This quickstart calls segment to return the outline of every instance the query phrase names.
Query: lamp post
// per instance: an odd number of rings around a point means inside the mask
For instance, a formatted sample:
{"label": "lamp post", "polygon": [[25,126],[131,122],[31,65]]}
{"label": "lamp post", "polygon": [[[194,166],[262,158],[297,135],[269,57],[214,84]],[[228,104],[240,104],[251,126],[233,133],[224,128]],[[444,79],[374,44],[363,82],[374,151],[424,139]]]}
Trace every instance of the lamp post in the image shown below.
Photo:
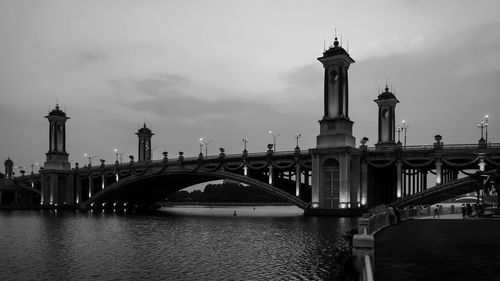
{"label": "lamp post", "polygon": [[35,173],[34,172],[34,167],[39,165],[38,161],[37,163],[32,163],[31,166],[31,174]]}
{"label": "lamp post", "polygon": [[488,144],[488,115],[485,115],[485,136],[486,144]]}
{"label": "lamp post", "polygon": [[299,139],[301,138],[301,134],[299,133],[294,137],[296,140],[296,148],[299,148]]}
{"label": "lamp post", "polygon": [[407,129],[409,126],[410,125],[406,124],[406,121],[404,120],[402,120],[402,125],[401,129],[403,130],[404,134],[404,146],[406,149],[407,139]]}
{"label": "lamp post", "polygon": [[478,122],[477,127],[479,127],[481,130],[481,139],[479,140],[484,140],[483,135],[484,130],[485,126],[487,129],[487,124],[486,126],[484,120],[480,120],[482,121]]}
{"label": "lamp post", "polygon": [[247,145],[248,139],[247,138],[243,138],[242,140],[244,143],[244,151],[248,150],[247,149]]}
{"label": "lamp post", "polygon": [[275,134],[274,132],[270,130],[269,133],[272,137],[274,142],[273,143],[274,151],[277,151],[276,143],[276,139],[281,135],[278,133]]}
{"label": "lamp post", "polygon": [[202,155],[203,140],[203,138],[200,138],[199,141],[199,146],[200,150],[199,154]]}
{"label": "lamp post", "polygon": [[116,155],[116,162],[118,162],[118,154],[120,157],[120,165],[122,162],[122,158],[123,154],[127,153],[126,149],[124,152],[123,150],[123,152],[116,148],[115,147],[114,151]]}
{"label": "lamp post", "polygon": [[204,138],[200,138],[200,143],[204,145],[205,145],[205,157],[208,157],[208,145],[213,141],[211,140],[207,140]]}
{"label": "lamp post", "polygon": [[92,160],[95,156],[96,158],[96,155],[92,155],[85,153],[84,156],[88,158],[89,162],[89,167],[93,166],[92,165]]}

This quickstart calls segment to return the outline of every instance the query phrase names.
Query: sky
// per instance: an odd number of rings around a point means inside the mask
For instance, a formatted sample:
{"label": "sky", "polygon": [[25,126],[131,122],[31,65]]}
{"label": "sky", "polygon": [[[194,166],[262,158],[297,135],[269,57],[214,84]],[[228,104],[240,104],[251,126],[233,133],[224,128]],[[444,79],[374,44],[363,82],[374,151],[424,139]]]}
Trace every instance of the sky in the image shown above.
{"label": "sky", "polygon": [[500,1],[239,1],[128,1],[48,1],[0,0],[0,160],[11,158],[17,166],[29,167],[33,163],[43,164],[48,147],[48,121],[44,118],[57,102],[70,118],[67,123],[67,149],[72,163],[86,163],[85,152],[103,159],[110,163],[115,161],[115,147],[137,157],[137,129],[145,121],[155,134],[152,141],[154,159],[160,159],[162,151],[168,151],[170,158],[177,157],[179,150],[192,157],[199,153],[198,141],[201,136],[213,141],[208,147],[208,154],[216,154],[221,146],[229,153],[241,153],[243,146],[242,138],[248,138],[248,152],[262,152],[273,140],[268,131],[279,133],[276,150],[294,150],[296,133],[301,133],[300,148],[315,148],[323,106],[323,68],[317,58],[322,56],[323,48],[333,43],[335,31],[355,62],[349,69],[350,119],[355,122],[353,131],[357,145],[363,136],[369,137],[368,145],[373,146],[377,139],[377,105],[373,101],[387,81],[400,102],[396,108],[397,120],[407,120],[407,145],[433,144],[436,133],[442,135],[444,144],[476,143],[481,135],[476,125],[485,115],[489,115],[489,142],[500,142]]}

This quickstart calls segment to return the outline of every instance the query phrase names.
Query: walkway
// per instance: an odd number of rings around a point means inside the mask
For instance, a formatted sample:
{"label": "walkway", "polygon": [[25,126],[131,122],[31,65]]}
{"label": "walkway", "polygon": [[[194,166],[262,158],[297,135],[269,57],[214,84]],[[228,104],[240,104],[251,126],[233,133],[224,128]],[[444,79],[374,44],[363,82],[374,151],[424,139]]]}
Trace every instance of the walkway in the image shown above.
{"label": "walkway", "polygon": [[461,219],[461,215],[445,215],[440,219],[418,219],[405,222],[395,227],[389,227],[376,234],[375,257],[375,280],[386,281],[392,281],[403,280],[407,281],[420,280],[435,281],[458,280],[500,280],[500,219]]}

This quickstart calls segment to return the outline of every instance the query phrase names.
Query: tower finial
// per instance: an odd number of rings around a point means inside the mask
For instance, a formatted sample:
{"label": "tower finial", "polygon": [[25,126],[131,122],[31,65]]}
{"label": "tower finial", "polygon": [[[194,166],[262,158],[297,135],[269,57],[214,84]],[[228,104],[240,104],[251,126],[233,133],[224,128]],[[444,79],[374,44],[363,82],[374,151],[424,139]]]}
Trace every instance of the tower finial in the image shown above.
{"label": "tower finial", "polygon": [[347,47],[346,45],[347,49],[347,53],[349,53],[349,42],[347,39]]}
{"label": "tower finial", "polygon": [[335,39],[337,37],[336,28],[334,28],[334,33]]}
{"label": "tower finial", "polygon": [[326,40],[324,37],[324,45],[323,48],[324,46],[324,51],[326,51]]}
{"label": "tower finial", "polygon": [[344,45],[343,44],[343,37],[341,33],[341,35],[340,46]]}

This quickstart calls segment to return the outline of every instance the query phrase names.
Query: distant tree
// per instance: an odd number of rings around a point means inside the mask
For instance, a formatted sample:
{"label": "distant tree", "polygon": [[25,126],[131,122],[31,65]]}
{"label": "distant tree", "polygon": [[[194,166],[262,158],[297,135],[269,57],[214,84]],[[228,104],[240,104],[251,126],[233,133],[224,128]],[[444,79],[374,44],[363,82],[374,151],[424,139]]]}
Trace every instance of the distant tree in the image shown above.
{"label": "distant tree", "polygon": [[189,201],[190,195],[191,194],[187,191],[182,191],[175,192],[167,195],[167,201],[180,202],[184,202]]}

